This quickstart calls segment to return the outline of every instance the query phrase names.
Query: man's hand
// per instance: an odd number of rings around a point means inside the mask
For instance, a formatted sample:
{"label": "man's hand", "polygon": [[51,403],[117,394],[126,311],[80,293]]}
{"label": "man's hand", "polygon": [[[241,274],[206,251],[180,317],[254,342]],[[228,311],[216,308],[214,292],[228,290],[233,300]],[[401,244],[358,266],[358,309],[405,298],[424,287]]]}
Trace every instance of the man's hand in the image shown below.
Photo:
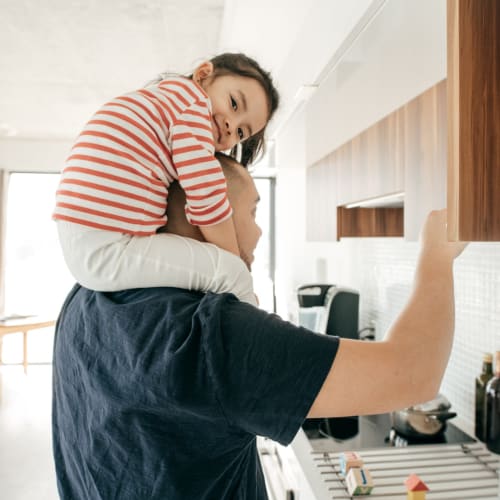
{"label": "man's hand", "polygon": [[443,209],[430,212],[424,224],[421,235],[422,256],[431,256],[434,258],[443,258],[449,260],[453,260],[461,254],[468,244],[464,242],[449,242],[447,239],[447,210]]}

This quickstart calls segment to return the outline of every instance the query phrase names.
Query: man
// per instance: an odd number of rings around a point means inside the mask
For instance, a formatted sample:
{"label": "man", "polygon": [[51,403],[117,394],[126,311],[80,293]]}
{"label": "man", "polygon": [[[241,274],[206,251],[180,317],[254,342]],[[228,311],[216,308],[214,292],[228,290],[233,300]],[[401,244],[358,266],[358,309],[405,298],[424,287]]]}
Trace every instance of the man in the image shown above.
{"label": "man", "polygon": [[[433,212],[425,225],[412,297],[382,342],[369,343],[315,334],[235,299],[231,294],[214,294],[167,288],[140,289],[101,294],[77,286],[71,292],[61,312],[55,340],[53,432],[55,461],[60,495],[64,499],[266,499],[264,482],[256,448],[256,435],[263,435],[288,445],[306,417],[348,416],[384,412],[431,399],[438,391],[451,349],[454,315],[452,264],[465,245],[446,243],[445,212]],[[261,232],[254,219],[258,195],[249,173],[229,159],[222,158],[242,256],[249,266]],[[186,224],[172,225],[180,219],[178,214],[170,217],[169,231],[199,239],[196,229]],[[182,204],[171,195],[170,210],[182,210]],[[421,369],[422,358],[426,360],[425,370]]]}

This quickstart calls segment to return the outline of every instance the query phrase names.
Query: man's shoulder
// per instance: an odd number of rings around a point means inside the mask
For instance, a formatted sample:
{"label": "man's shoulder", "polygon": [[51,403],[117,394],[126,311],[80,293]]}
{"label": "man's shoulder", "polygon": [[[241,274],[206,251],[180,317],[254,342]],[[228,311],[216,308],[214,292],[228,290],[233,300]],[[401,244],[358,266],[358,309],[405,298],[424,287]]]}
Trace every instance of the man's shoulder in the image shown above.
{"label": "man's shoulder", "polygon": [[[268,329],[277,327],[281,329],[283,325],[275,325],[276,316],[237,299],[233,294],[227,293],[220,294],[209,292],[205,293],[197,291],[167,287],[129,289],[115,292],[98,292],[76,285],[69,295],[62,309],[60,317],[60,328],[102,328],[120,331],[135,331],[137,335],[144,331],[174,330],[180,332],[199,328],[207,332],[225,331],[233,334],[238,331],[259,328]],[[91,326],[85,318],[93,318]]]}
{"label": "man's shoulder", "polygon": [[170,315],[193,315],[195,310],[208,311],[214,311],[221,308],[241,308],[241,304],[234,295],[229,293],[219,294],[209,292],[205,293],[200,291],[169,287],[138,288],[112,292],[101,292],[88,289],[76,284],[67,298],[65,306],[72,304],[84,309],[98,309],[101,313],[110,310],[114,312],[119,311],[126,315],[133,315],[137,311],[147,310],[149,317],[158,313],[164,316],[166,312]]}

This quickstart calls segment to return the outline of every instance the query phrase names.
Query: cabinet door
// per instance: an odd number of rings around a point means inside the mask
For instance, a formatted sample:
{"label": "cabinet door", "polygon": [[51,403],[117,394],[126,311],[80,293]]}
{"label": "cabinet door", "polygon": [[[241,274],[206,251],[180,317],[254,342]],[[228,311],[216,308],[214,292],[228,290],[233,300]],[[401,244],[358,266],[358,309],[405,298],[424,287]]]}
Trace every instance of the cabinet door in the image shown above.
{"label": "cabinet door", "polygon": [[402,111],[404,118],[405,188],[405,209],[404,232],[406,240],[417,240],[422,226],[428,213],[434,209],[441,209],[446,207],[446,160],[447,155],[446,110],[446,79],[406,104]]}
{"label": "cabinet door", "polygon": [[391,194],[404,190],[404,184],[403,117],[395,111],[372,126],[335,151],[332,155],[338,164],[339,188],[339,205],[347,204]]}
{"label": "cabinet door", "polygon": [[336,214],[337,198],[337,167],[332,160],[331,156],[328,156],[307,169],[306,178],[306,241],[335,241],[337,234],[337,218]]}
{"label": "cabinet door", "polygon": [[359,148],[359,138],[355,136],[355,138],[342,146],[330,154],[333,163],[337,169],[337,192],[338,204],[341,205],[348,203],[360,194],[357,192],[359,184],[359,180],[356,174],[358,169],[353,163],[352,159],[353,151],[357,151]]}
{"label": "cabinet door", "polygon": [[448,0],[447,20],[448,28],[448,217],[448,235],[451,240],[470,241],[500,241],[500,0]]}

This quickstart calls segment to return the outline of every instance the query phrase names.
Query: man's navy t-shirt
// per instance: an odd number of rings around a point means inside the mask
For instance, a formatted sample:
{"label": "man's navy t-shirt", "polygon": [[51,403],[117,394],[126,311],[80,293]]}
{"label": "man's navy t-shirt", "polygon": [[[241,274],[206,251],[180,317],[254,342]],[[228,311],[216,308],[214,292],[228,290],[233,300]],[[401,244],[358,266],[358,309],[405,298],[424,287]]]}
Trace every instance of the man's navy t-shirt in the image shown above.
{"label": "man's navy t-shirt", "polygon": [[307,414],[330,368],[338,348],[338,338],[313,333],[235,299],[231,294],[204,294],[171,288],[153,288],[101,294],[75,285],[65,304],[57,324],[54,355],[53,444],[59,492],[64,500],[133,500],[267,499],[256,444],[256,435],[262,435],[284,444],[290,443]]}

